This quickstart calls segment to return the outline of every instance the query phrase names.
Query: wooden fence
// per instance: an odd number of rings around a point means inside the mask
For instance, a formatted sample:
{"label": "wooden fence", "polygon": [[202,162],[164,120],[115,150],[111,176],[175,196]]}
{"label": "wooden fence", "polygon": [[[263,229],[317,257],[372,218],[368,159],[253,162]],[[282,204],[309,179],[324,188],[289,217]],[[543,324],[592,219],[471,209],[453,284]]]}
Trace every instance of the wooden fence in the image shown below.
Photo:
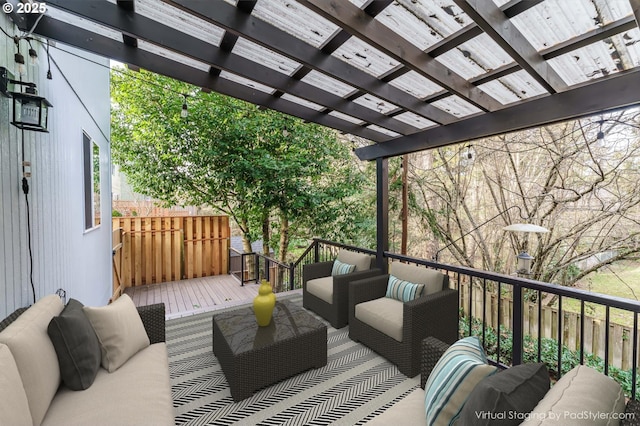
{"label": "wooden fence", "polygon": [[[572,350],[580,350],[580,337],[581,317],[579,313],[570,312],[563,309],[560,329],[558,320],[558,308],[543,306],[541,310],[541,326],[538,330],[538,303],[525,303],[523,307],[523,318],[524,334],[537,338],[539,334],[545,338],[550,338],[557,341],[560,330],[563,345]],[[513,304],[508,285],[502,286],[502,294],[499,313],[497,290],[487,291],[486,296],[486,308],[483,308],[484,302],[484,295],[482,287],[474,284],[471,307],[473,316],[482,321],[484,312],[486,324],[495,330],[499,324],[510,329],[513,312]],[[609,327],[609,364],[624,369],[630,369],[633,361],[633,346],[631,340],[633,328],[610,322]],[[584,315],[584,351],[604,358],[606,323],[604,319]],[[465,316],[469,316],[469,282],[460,282],[460,304]]]}
{"label": "wooden fence", "polygon": [[120,267],[120,282],[123,288],[134,286],[223,274],[228,274],[228,248],[230,232],[228,216],[190,216],[186,217],[113,217],[113,230],[122,228],[122,251]]}

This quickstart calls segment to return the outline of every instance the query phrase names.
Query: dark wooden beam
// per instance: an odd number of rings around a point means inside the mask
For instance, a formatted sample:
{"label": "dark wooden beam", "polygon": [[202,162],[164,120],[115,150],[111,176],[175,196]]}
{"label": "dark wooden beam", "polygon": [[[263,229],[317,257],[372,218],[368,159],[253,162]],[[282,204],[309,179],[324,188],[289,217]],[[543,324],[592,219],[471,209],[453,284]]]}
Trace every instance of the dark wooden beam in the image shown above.
{"label": "dark wooden beam", "polygon": [[443,39],[424,50],[424,52],[434,58],[450,51],[462,44],[482,34],[482,30],[475,24],[471,24],[457,31],[448,37],[444,38]]}
{"label": "dark wooden beam", "polygon": [[[124,13],[108,1],[70,2],[63,0],[52,0],[50,4],[115,30],[149,42],[192,58],[212,65],[211,76],[218,76],[221,69],[241,76],[278,90],[280,96],[285,92],[326,107],[394,131],[403,135],[415,133],[420,129],[360,105],[356,104],[309,84],[290,77],[270,68],[224,50],[213,45],[139,14]],[[227,32],[225,37],[231,34]]]}
{"label": "dark wooden beam", "polygon": [[[565,54],[603,39],[637,27],[633,16],[628,16],[616,21],[612,22],[600,28],[596,29],[543,50],[538,53],[546,60]],[[518,64],[511,63],[490,72],[468,80],[475,85],[480,85],[518,71],[522,69]]]}
{"label": "dark wooden beam", "polygon": [[391,157],[472,140],[583,117],[617,109],[640,105],[640,90],[636,90],[640,83],[640,70],[631,70],[585,83],[576,88],[515,105],[499,111],[466,119],[450,125],[429,129],[413,135],[397,138],[389,142],[367,146],[356,150],[358,157],[363,160],[373,160],[379,157]]}
{"label": "dark wooden beam", "polygon": [[121,8],[123,10],[130,12],[134,12],[135,10],[135,4],[134,0],[117,0],[116,2],[117,6]]}
{"label": "dark wooden beam", "polygon": [[[481,34],[482,30],[474,23],[472,23],[426,49],[425,52],[431,56],[436,57],[449,51],[457,47],[467,41]],[[513,0],[499,7],[508,18],[512,18],[538,4],[545,0]]]}
{"label": "dark wooden beam", "polygon": [[462,77],[425,53],[420,49],[378,21],[368,16],[359,8],[347,0],[296,0],[333,23],[340,26],[349,32],[393,58],[403,63],[407,67],[449,91],[457,95],[483,110],[488,111],[496,110],[502,107],[500,103],[476,87],[470,84]]}
{"label": "dark wooden beam", "polygon": [[337,79],[371,94],[423,116],[437,123],[450,123],[459,120],[455,116],[409,96],[405,92],[390,85],[384,84],[374,77],[346,63],[259,19],[239,13],[235,7],[224,2],[216,2],[216,7],[210,7],[209,3],[196,0],[163,0],[169,4],[195,14],[204,19],[226,30],[246,38],[258,44],[312,68],[327,74]]}
{"label": "dark wooden beam", "polygon": [[545,0],[512,0],[499,7],[504,13],[507,18],[512,18],[523,12],[544,1]]}
{"label": "dark wooden beam", "polygon": [[629,0],[635,17],[636,22],[638,27],[640,27],[640,0]]}
{"label": "dark wooden beam", "polygon": [[553,68],[540,55],[517,28],[495,4],[492,0],[453,0],[461,9],[475,21],[477,25],[481,28],[525,70],[550,93],[566,90],[567,85]]}
{"label": "dark wooden beam", "polygon": [[543,50],[538,53],[546,60],[557,57],[583,47],[597,42],[623,32],[636,28],[637,24],[633,16],[628,16],[599,28],[595,29],[571,39],[565,41]]}
{"label": "dark wooden beam", "polygon": [[390,138],[377,132],[305,107],[296,103],[273,97],[271,95],[225,79],[214,77],[208,73],[158,55],[139,49],[129,47],[122,43],[66,23],[57,20],[45,15],[41,20],[34,33],[46,38],[54,40],[109,58],[128,64],[132,64],[150,71],[189,83],[198,87],[205,87],[217,92],[272,109],[309,121],[372,140],[384,141]]}
{"label": "dark wooden beam", "polygon": [[383,274],[387,272],[388,265],[384,253],[389,250],[389,182],[388,159],[384,158],[378,158],[376,162],[376,191],[377,195],[376,202],[376,266],[381,269]]}
{"label": "dark wooden beam", "polygon": [[[117,0],[116,3],[119,8],[124,11],[132,13],[135,12],[135,5],[134,0]],[[133,47],[138,47],[138,41],[137,39],[126,34],[122,34],[123,42],[127,45]]]}

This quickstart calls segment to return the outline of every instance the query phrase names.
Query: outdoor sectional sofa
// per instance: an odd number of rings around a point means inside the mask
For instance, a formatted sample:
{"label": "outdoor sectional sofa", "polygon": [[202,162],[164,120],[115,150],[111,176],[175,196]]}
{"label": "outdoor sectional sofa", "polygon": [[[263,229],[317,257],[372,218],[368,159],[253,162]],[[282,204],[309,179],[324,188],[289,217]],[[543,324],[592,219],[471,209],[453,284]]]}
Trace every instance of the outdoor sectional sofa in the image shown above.
{"label": "outdoor sectional sofa", "polygon": [[[587,424],[594,426],[615,425],[631,426],[640,425],[640,402],[636,400],[626,400],[620,385],[610,378],[584,365],[578,365],[564,375],[551,388],[547,368],[542,364],[523,364],[504,370],[498,369],[463,392],[447,390],[447,402],[457,398],[463,402],[460,414],[452,424],[464,426],[469,425],[506,425],[541,426],[546,425],[579,426]],[[434,370],[439,368],[438,363],[451,346],[433,337],[422,340],[421,387],[413,391],[366,424],[376,426],[400,424],[410,426],[450,424],[441,418],[433,422],[435,411],[448,409],[436,404],[429,409],[431,422],[427,421],[427,409],[425,399],[431,386],[437,386],[436,381],[430,376]],[[463,387],[458,380],[447,380],[448,388],[455,381],[458,388]]]}
{"label": "outdoor sectional sofa", "polygon": [[[60,326],[50,327],[50,323],[59,323],[64,306],[59,296],[51,295],[43,298],[26,310],[20,309],[0,324],[0,423],[14,426],[29,425],[173,425],[174,421],[165,335],[165,318],[164,303],[136,308],[127,295],[107,307],[89,308],[109,319],[126,319],[127,327],[118,326],[107,339],[108,333],[96,333],[99,340],[98,365],[94,367],[95,376],[89,379],[82,378],[75,382],[69,381],[70,386],[87,388],[83,390],[71,390],[63,380],[67,375],[60,372],[62,363],[69,369],[68,359],[60,362],[50,332],[60,331]],[[63,346],[71,353],[87,347],[86,342],[73,341],[83,333],[75,332],[62,337]],[[71,361],[71,369],[86,369],[86,363],[91,357],[84,356]],[[83,317],[82,305],[72,299],[67,306],[79,306],[81,310],[76,310],[74,320]],[[90,318],[93,328],[103,327],[107,322],[95,322],[96,314]],[[144,334],[144,343],[136,348],[131,343],[141,339],[135,332]],[[104,355],[110,357],[107,366],[112,372],[104,368]],[[108,347],[115,342],[119,347]]]}

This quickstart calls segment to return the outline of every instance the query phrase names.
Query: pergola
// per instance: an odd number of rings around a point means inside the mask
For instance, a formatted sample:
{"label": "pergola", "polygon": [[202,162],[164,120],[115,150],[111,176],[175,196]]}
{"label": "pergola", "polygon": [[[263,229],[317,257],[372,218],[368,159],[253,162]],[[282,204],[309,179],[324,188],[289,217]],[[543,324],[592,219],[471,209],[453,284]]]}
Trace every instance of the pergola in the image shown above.
{"label": "pergola", "polygon": [[[640,104],[640,0],[261,0],[257,1],[211,0],[47,0],[45,16],[12,13],[12,18],[20,29],[128,64],[234,97],[370,140],[371,144],[355,150],[361,160],[377,160],[378,180],[378,254],[388,248],[388,181],[387,158],[426,149],[590,115]],[[15,5],[18,0],[1,0]]]}

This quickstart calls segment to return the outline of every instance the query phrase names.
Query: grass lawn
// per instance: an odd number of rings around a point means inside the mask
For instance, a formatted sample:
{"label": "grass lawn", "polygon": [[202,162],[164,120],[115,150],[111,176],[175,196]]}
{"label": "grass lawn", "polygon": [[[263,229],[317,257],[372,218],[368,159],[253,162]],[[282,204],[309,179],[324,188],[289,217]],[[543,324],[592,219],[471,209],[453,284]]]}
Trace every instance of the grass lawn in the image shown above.
{"label": "grass lawn", "polygon": [[[626,262],[619,262],[604,268],[601,271],[593,273],[580,281],[577,287],[592,292],[610,295],[633,300],[640,300],[640,263],[628,261]],[[612,309],[610,313],[611,317],[611,322],[631,326],[633,325],[633,315],[629,312]],[[585,304],[585,314],[591,316],[603,319],[605,318],[605,308],[601,306],[590,304]],[[579,301],[565,298],[563,301],[563,309],[580,313],[580,305]]]}

